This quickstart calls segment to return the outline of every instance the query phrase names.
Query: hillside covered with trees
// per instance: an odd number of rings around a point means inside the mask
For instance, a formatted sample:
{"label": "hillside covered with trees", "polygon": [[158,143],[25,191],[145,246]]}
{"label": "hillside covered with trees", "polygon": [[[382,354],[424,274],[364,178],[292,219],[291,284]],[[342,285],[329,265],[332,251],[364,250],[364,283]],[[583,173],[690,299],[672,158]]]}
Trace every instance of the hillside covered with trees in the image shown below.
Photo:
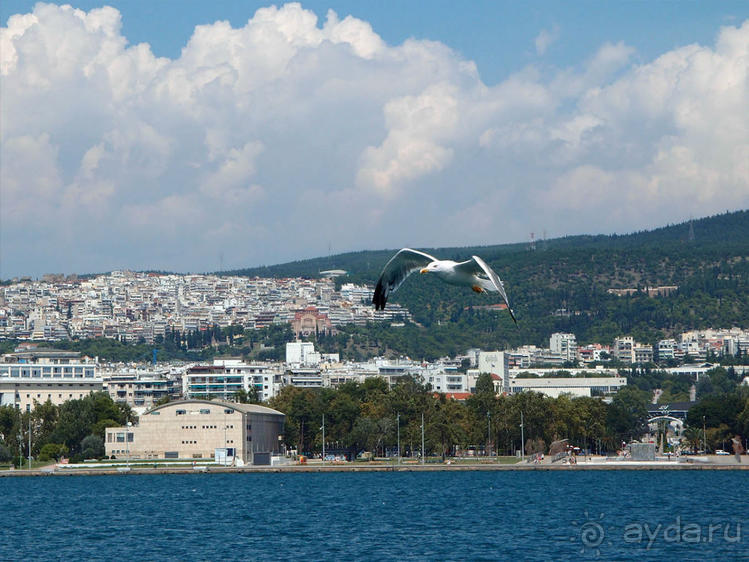
{"label": "hillside covered with trees", "polygon": [[[463,260],[476,253],[485,259],[502,277],[520,325],[516,328],[505,311],[485,309],[485,305],[498,303],[496,296],[476,295],[426,277],[409,278],[390,300],[408,307],[418,326],[401,331],[401,336],[383,335],[376,327],[350,330],[372,348],[388,347],[395,351],[418,347],[430,351],[424,355],[447,354],[455,347],[506,348],[524,344],[548,345],[549,334],[559,331],[575,333],[580,343],[596,342],[609,343],[617,336],[630,335],[643,342],[653,342],[686,330],[710,327],[749,327],[749,211],[744,210],[628,235],[594,236],[575,236],[537,242],[533,250],[526,244],[455,248],[423,249],[436,257]],[[396,250],[358,252],[261,268],[238,270],[226,274],[318,277],[323,270],[344,269],[348,274],[337,279],[339,284],[348,282],[374,284],[383,266]],[[679,287],[666,295],[652,297],[641,291],[624,297],[611,294],[608,289],[640,289],[661,286]]]}

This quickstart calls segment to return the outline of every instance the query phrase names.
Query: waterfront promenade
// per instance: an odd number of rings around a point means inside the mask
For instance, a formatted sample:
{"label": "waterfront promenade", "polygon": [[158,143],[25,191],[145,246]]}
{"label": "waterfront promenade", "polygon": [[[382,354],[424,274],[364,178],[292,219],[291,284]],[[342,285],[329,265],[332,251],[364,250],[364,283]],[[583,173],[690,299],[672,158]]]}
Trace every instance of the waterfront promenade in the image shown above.
{"label": "waterfront promenade", "polygon": [[53,465],[39,469],[26,470],[22,469],[0,471],[0,477],[43,476],[128,475],[149,474],[232,473],[308,473],[341,472],[423,472],[446,471],[548,471],[633,470],[749,470],[749,456],[744,456],[741,463],[737,463],[734,457],[720,457],[711,455],[697,460],[688,458],[679,462],[673,460],[651,461],[607,460],[603,457],[593,458],[589,461],[580,461],[573,465],[547,462],[537,463],[519,462],[512,464],[477,462],[428,463],[424,464],[375,462],[363,463],[328,463],[314,462],[307,464],[293,464],[274,466],[255,466],[231,467],[212,464],[172,466],[163,466],[141,463],[128,466],[104,466],[62,467]]}

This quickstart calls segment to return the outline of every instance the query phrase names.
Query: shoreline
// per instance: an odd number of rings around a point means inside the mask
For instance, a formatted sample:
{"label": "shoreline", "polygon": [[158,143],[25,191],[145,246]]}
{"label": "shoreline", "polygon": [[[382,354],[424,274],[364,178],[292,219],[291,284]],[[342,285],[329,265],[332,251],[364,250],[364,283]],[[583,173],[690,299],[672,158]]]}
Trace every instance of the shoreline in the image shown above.
{"label": "shoreline", "polygon": [[326,465],[249,466],[241,467],[207,466],[193,467],[131,467],[127,470],[123,468],[91,468],[12,470],[0,472],[1,477],[97,476],[164,474],[216,474],[239,473],[311,473],[356,472],[424,472],[447,471],[533,471],[642,470],[749,470],[749,463],[736,464],[653,462],[622,461],[609,463],[580,463],[576,465],[552,464],[472,464],[458,465],[454,464],[396,465]]}

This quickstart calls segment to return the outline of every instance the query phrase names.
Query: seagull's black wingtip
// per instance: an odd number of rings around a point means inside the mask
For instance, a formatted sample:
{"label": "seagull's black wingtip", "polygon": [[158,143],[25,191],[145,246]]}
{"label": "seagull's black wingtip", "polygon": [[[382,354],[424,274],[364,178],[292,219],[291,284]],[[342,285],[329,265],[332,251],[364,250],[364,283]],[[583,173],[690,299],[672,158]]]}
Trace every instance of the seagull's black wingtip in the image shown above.
{"label": "seagull's black wingtip", "polygon": [[372,302],[375,306],[375,310],[384,310],[387,299],[386,295],[381,282],[378,282],[375,289],[373,296]]}

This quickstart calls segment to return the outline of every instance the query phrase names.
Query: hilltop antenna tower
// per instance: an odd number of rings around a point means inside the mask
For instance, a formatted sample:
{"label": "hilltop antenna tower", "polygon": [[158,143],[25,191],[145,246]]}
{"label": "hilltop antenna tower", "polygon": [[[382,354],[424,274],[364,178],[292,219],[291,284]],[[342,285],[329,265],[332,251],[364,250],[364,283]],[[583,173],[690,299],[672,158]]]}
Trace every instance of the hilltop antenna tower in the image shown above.
{"label": "hilltop antenna tower", "polygon": [[531,231],[530,236],[530,240],[528,248],[529,251],[535,251],[536,247],[535,237],[535,233]]}
{"label": "hilltop antenna tower", "polygon": [[690,243],[695,241],[695,235],[693,225],[693,221],[692,217],[690,217],[689,226],[688,240]]}

